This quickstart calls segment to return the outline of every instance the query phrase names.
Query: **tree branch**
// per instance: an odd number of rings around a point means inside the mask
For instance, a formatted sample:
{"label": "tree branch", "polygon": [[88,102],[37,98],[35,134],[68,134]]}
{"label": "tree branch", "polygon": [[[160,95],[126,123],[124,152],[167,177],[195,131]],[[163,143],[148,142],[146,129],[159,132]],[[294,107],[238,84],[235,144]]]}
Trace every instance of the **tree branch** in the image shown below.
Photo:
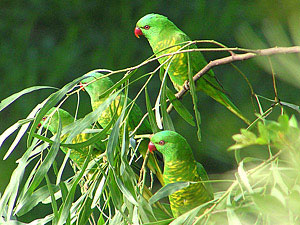
{"label": "tree branch", "polygon": [[[247,53],[239,54],[233,54],[230,56],[218,59],[211,61],[196,74],[193,78],[194,82],[195,82],[203,76],[207,72],[212,68],[216,66],[222,65],[234,62],[235,61],[241,61],[250,59],[255,57],[262,56],[269,56],[279,54],[281,54],[300,53],[300,46],[295,46],[291,47],[275,47],[267,49],[255,50]],[[177,93],[176,96],[178,99],[182,97],[189,89],[189,85],[184,85],[184,88]]]}

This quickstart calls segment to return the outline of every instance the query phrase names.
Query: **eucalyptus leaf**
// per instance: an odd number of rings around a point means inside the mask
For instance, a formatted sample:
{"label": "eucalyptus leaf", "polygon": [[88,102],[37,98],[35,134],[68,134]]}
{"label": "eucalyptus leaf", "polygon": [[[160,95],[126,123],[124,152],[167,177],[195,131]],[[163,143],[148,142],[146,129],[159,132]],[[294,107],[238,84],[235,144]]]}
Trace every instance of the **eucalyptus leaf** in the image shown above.
{"label": "eucalyptus leaf", "polygon": [[196,93],[196,88],[195,83],[193,79],[193,75],[191,71],[191,65],[189,53],[187,53],[188,65],[188,75],[189,81],[190,93],[192,97],[193,104],[196,121],[197,127],[197,136],[199,141],[201,141],[201,127],[200,129],[201,122],[201,118],[200,113],[197,106],[198,102],[198,99]]}
{"label": "eucalyptus leaf", "polygon": [[189,186],[190,184],[190,182],[177,182],[175,183],[170,183],[166,185],[159,190],[149,199],[149,203],[152,204],[161,199],[168,196],[177,191]]}
{"label": "eucalyptus leaf", "polygon": [[46,113],[60,101],[71,89],[73,89],[76,84],[83,79],[84,79],[84,76],[82,76],[78,78],[67,84],[62,88],[56,92],[50,95],[45,101],[46,101],[43,108],[40,110],[36,117],[36,118],[31,127],[27,141],[27,145],[30,146],[30,144],[33,138],[33,134],[35,133],[36,128]]}
{"label": "eucalyptus leaf", "polygon": [[119,91],[111,95],[96,109],[90,113],[81,120],[78,123],[75,129],[71,131],[65,142],[67,144],[71,142],[75,136],[81,133],[81,132],[93,123],[98,120],[99,117],[105,109],[107,109],[111,103],[116,97],[121,92]]}
{"label": "eucalyptus leaf", "polygon": [[[27,213],[39,203],[43,201],[47,198],[49,197],[49,193],[48,186],[43,186],[35,191],[32,195],[28,196],[21,201],[16,209],[16,214],[19,216],[21,216]],[[52,188],[55,192],[59,190],[59,187],[55,185],[51,185]]]}
{"label": "eucalyptus leaf", "polygon": [[146,105],[148,113],[149,123],[150,121],[151,128],[153,131],[155,133],[159,131],[159,129],[155,121],[155,117],[153,112],[150,100],[148,93],[147,87],[146,86],[145,91]]}
{"label": "eucalyptus leaf", "polygon": [[1,111],[16,100],[20,97],[26,94],[37,90],[46,89],[56,89],[58,88],[47,86],[32,86],[34,87],[30,87],[23,90],[8,97],[4,99],[0,102],[0,111]]}
{"label": "eucalyptus leaf", "polygon": [[167,87],[166,89],[166,93],[168,98],[169,99],[171,104],[172,104],[179,115],[187,122],[192,126],[195,126],[195,123],[193,117],[190,113],[182,103],[179,99],[176,98],[176,97],[171,90]]}

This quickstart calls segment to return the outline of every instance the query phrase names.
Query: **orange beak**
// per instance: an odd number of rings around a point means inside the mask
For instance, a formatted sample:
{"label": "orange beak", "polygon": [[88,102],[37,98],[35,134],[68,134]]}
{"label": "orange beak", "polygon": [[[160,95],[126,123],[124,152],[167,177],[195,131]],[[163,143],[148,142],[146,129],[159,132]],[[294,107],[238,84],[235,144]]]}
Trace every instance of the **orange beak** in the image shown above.
{"label": "orange beak", "polygon": [[157,150],[154,144],[150,141],[148,145],[149,152],[152,153]]}
{"label": "orange beak", "polygon": [[138,38],[139,38],[139,36],[143,35],[143,34],[142,30],[138,27],[136,27],[134,31],[135,36]]}

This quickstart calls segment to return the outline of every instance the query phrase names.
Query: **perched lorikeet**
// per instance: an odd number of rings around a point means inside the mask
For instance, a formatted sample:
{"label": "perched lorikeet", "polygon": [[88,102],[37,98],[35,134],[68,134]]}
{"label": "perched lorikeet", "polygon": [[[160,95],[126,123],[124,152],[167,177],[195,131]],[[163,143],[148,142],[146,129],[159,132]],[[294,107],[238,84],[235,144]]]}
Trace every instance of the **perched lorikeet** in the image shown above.
{"label": "perched lorikeet", "polygon": [[[166,184],[182,181],[189,181],[193,182],[202,181],[207,181],[208,179],[207,173],[201,164],[195,161],[191,148],[184,137],[173,131],[161,131],[152,136],[148,147],[150,152],[157,150],[162,153],[164,160],[164,168],[163,177]],[[210,183],[194,183],[170,195],[169,196],[170,205],[175,218],[186,212],[200,205],[213,199],[213,192]]]}
{"label": "perched lorikeet", "polygon": [[[152,49],[156,56],[160,56],[164,54],[175,52],[181,48],[186,44],[179,44],[185,42],[192,40],[172,22],[167,17],[157,14],[148,14],[140,19],[137,23],[134,33],[138,37],[141,35],[145,36],[148,40]],[[176,90],[180,92],[188,78],[189,65],[193,76],[208,64],[200,51],[195,51],[193,52],[176,54],[173,58],[168,70],[169,76]],[[248,124],[250,123],[241,113],[237,107],[228,99],[223,88],[215,76],[213,71],[209,70],[206,74],[197,81],[196,85],[196,89],[202,91],[226,107],[232,112]],[[162,64],[171,56],[167,57],[158,58],[159,63]],[[188,47],[193,50],[198,47],[194,44]],[[165,63],[163,68],[167,69],[169,63]],[[188,63],[188,56],[190,60],[190,66]],[[173,46],[175,47],[168,48],[168,47]],[[169,49],[162,50],[166,48]]]}
{"label": "perched lorikeet", "polygon": [[[88,93],[91,99],[91,104],[94,111],[100,105],[108,98],[111,93],[108,93],[104,96],[100,96],[115,84],[112,81],[109,77],[105,76],[101,73],[93,71],[89,75],[91,76],[81,81],[82,88]],[[102,127],[106,127],[112,119],[115,113],[116,113],[120,116],[122,109],[123,104],[124,106],[125,95],[121,92],[106,110],[100,115],[98,121]],[[142,110],[135,104],[130,112],[128,120],[128,132],[133,131],[137,127],[141,120],[143,116]],[[150,154],[147,165],[151,171],[155,174],[162,185],[164,185],[163,180],[162,173],[157,163],[157,161],[154,155]],[[137,131],[136,134],[140,135],[143,134],[148,134],[152,133],[151,127],[149,122],[146,118]],[[140,144],[138,149],[141,155],[145,158],[148,147],[149,139],[144,139]],[[102,78],[87,85],[86,84],[98,78]],[[128,98],[128,105],[132,100]]]}
{"label": "perched lorikeet", "polygon": [[[60,108],[53,108],[48,111],[48,112],[39,125],[39,128],[42,124],[44,128],[48,128],[53,135],[57,134],[57,130],[59,125],[59,119],[61,120],[62,128],[64,128],[74,122],[74,117],[68,112]],[[101,154],[104,153],[105,149],[105,145],[102,143],[99,143],[80,149],[80,151],[73,149],[70,150],[70,159],[81,169],[89,151],[89,147],[92,147],[91,158],[91,159],[95,158]],[[72,141],[73,144],[78,143],[84,142],[92,137],[92,133],[79,133]],[[61,149],[65,154],[67,153],[69,149],[65,147],[61,147]],[[62,142],[67,138],[68,134],[66,134],[61,137]]]}

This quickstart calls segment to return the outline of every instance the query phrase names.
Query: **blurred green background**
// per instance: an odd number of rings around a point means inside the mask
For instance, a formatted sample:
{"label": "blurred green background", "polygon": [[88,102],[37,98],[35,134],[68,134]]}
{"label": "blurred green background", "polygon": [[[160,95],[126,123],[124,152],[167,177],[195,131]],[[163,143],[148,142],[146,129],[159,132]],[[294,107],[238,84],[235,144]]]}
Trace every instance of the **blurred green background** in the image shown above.
{"label": "blurred green background", "polygon": [[[146,38],[137,39],[133,32],[137,20],[146,14],[153,12],[165,15],[194,40],[215,40],[231,47],[253,48],[258,47],[247,31],[252,32],[269,47],[277,45],[289,46],[298,43],[292,42],[284,42],[276,33],[268,35],[274,38],[271,44],[265,32],[273,24],[280,24],[286,35],[290,38],[291,27],[290,18],[298,14],[300,2],[293,0],[280,1],[270,0],[259,0],[247,1],[243,0],[171,1],[85,1],[81,0],[67,1],[54,0],[50,1],[38,0],[25,1],[17,0],[1,0],[0,5],[0,63],[1,89],[0,100],[5,98],[28,87],[39,85],[47,85],[59,88],[79,76],[93,69],[100,68],[115,70],[137,65],[153,54]],[[209,173],[220,173],[234,168],[233,154],[226,151],[227,147],[233,144],[231,137],[246,125],[223,107],[210,98],[200,93],[199,97],[202,120],[202,143],[198,142],[196,136],[196,128],[190,126],[177,116],[176,112],[171,113],[177,131],[187,138],[194,150],[196,157],[207,169]],[[236,104],[247,117],[254,119],[254,109],[250,100],[250,92],[245,81],[229,64],[213,69]],[[0,113],[0,133],[19,120],[25,118],[33,108],[50,94],[52,90],[43,90],[34,92],[22,97]],[[273,100],[274,94],[271,77],[269,72],[257,64],[255,60],[235,63],[249,79],[257,93]],[[9,138],[0,150],[0,192],[4,191],[12,171],[16,165],[15,160],[21,156],[26,148],[24,139],[7,161],[1,161],[13,139]],[[283,79],[278,81],[278,90],[280,99],[300,105],[300,101],[298,97],[299,89]],[[87,95],[83,92],[80,96],[79,118],[83,116],[91,110]],[[157,75],[151,83],[150,95],[153,104],[157,96],[159,88],[159,80]],[[76,106],[77,97],[73,96],[61,107],[74,114]],[[130,97],[134,97],[145,80],[141,81],[130,86]],[[225,56],[225,53],[204,53],[208,61]],[[153,63],[146,66],[139,71],[138,75],[151,71],[159,64]],[[138,100],[139,105],[146,113],[143,94]],[[192,110],[191,98],[186,95],[184,103]],[[284,71],[274,71],[280,75],[285,76]],[[266,108],[270,106],[271,102],[264,102]],[[118,75],[111,78],[117,81]],[[213,46],[208,44],[200,46]],[[279,115],[275,113],[274,118]]]}

